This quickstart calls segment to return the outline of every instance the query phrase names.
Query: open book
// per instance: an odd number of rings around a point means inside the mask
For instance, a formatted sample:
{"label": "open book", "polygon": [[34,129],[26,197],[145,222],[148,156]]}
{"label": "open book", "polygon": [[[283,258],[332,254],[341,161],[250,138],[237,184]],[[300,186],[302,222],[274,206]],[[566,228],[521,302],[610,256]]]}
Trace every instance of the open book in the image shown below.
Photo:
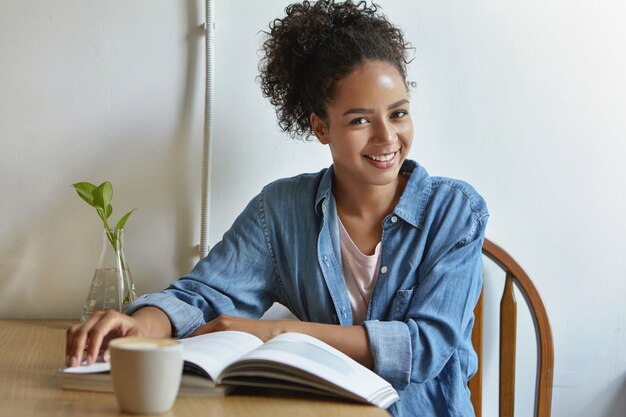
{"label": "open book", "polygon": [[[229,387],[243,385],[295,390],[339,397],[372,404],[386,409],[400,397],[387,381],[336,349],[313,337],[298,333],[287,333],[277,336],[265,343],[251,334],[235,331],[224,331],[182,339],[185,364],[185,373],[181,382],[180,395],[214,395],[224,395]],[[66,368],[61,371],[61,387],[71,389],[112,391],[108,363],[97,363],[90,366]]]}

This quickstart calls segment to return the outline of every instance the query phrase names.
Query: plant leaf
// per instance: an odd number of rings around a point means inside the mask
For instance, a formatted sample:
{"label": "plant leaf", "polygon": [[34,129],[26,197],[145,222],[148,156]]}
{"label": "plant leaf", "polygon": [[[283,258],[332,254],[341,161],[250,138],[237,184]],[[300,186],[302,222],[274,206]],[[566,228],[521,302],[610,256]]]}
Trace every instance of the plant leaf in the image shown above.
{"label": "plant leaf", "polygon": [[105,181],[102,185],[103,189],[103,195],[104,207],[108,207],[110,204],[112,198],[113,190],[111,183],[109,181]]}
{"label": "plant leaf", "polygon": [[97,209],[104,210],[103,195],[103,190],[101,186],[97,186],[93,191],[93,206]]}
{"label": "plant leaf", "polygon": [[87,182],[80,182],[72,185],[80,197],[85,201],[91,206],[94,206],[93,190],[97,188],[95,185]]}
{"label": "plant leaf", "polygon": [[136,209],[132,209],[132,210],[125,214],[118,222],[115,227],[115,230],[119,230],[123,229],[129,217]]}
{"label": "plant leaf", "polygon": [[111,215],[113,211],[112,206],[111,204],[108,204],[105,211],[106,216],[107,220]]}
{"label": "plant leaf", "polygon": [[107,206],[110,205],[113,190],[110,182],[105,181],[93,190],[93,197],[94,207],[99,208],[105,211]]}

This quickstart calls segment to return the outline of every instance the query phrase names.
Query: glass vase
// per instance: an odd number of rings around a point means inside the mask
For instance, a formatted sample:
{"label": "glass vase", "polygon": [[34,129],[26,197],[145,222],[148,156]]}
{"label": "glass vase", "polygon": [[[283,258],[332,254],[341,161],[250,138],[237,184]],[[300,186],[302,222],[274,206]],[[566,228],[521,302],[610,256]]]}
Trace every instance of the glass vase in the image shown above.
{"label": "glass vase", "polygon": [[101,254],[92,280],[81,318],[83,322],[89,319],[95,312],[113,309],[120,312],[124,310],[125,306],[136,299],[135,288],[124,252],[124,229],[110,230],[105,229],[103,233]]}

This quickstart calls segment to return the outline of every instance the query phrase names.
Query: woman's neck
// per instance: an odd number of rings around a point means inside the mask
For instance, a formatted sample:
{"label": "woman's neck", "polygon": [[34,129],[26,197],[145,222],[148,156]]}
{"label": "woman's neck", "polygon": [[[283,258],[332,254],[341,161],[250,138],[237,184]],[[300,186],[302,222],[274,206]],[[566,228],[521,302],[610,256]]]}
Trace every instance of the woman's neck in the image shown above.
{"label": "woman's neck", "polygon": [[370,185],[363,187],[359,187],[344,183],[336,177],[333,186],[333,192],[336,202],[337,209],[339,214],[352,217],[375,219],[380,222],[391,212],[398,202],[407,183],[407,177],[403,175],[399,175],[394,182],[386,185]]}
{"label": "woman's neck", "polygon": [[375,249],[382,236],[382,223],[384,218],[391,213],[401,196],[407,182],[407,177],[399,175],[393,183],[382,186],[371,185],[366,187],[351,186],[338,181],[333,184],[333,191],[335,198],[338,216],[351,239],[363,254],[370,255],[375,253]]}

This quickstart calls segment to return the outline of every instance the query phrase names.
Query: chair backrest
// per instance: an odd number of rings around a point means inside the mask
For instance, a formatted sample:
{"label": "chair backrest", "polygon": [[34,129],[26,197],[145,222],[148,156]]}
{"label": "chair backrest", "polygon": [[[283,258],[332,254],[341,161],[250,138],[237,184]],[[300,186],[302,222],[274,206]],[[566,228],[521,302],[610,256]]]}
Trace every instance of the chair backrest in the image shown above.
{"label": "chair backrest", "polygon": [[[500,352],[499,383],[499,417],[514,417],[516,339],[517,325],[517,308],[514,293],[514,284],[525,299],[533,320],[537,341],[537,370],[534,412],[534,417],[550,417],[551,411],[554,358],[552,333],[545,308],[537,290],[528,276],[516,261],[504,250],[486,238],[483,247],[483,254],[505,271],[504,291],[500,303]],[[478,356],[478,371],[468,383],[476,417],[482,417],[483,311],[483,291],[474,312],[475,318],[472,341]]]}

